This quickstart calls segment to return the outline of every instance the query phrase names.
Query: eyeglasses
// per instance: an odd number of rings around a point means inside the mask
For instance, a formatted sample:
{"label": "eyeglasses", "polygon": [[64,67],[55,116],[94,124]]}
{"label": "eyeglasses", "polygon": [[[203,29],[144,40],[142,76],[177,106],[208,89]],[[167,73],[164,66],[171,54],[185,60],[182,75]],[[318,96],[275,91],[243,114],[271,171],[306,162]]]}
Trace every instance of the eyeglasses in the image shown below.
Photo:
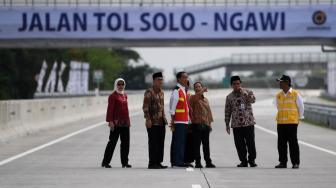
{"label": "eyeglasses", "polygon": [[116,84],[119,86],[124,86],[126,84],[120,83]]}

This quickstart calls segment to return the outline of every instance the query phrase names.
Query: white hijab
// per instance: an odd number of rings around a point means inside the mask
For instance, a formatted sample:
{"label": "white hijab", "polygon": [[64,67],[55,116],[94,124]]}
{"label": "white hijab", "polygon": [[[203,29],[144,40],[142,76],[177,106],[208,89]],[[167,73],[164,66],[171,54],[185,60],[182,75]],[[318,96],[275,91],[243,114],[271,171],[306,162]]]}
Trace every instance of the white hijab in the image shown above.
{"label": "white hijab", "polygon": [[[114,91],[115,91],[120,94],[124,94],[125,86],[126,88],[126,83],[124,79],[120,78],[119,78],[115,80],[114,85]],[[118,88],[117,83],[118,85],[119,80],[120,81],[124,82],[124,90],[123,91],[119,91]]]}

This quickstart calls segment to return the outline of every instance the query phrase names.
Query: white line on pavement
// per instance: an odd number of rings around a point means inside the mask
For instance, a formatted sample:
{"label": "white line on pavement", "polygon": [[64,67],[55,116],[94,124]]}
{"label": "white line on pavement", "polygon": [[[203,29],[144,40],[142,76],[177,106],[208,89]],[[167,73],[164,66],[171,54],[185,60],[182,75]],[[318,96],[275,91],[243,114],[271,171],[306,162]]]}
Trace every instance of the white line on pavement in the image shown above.
{"label": "white line on pavement", "polygon": [[192,188],[201,188],[201,185],[199,184],[192,184]]}
{"label": "white line on pavement", "polygon": [[[300,142],[298,143],[314,149],[324,152],[331,154],[336,156],[336,152],[335,152],[331,150],[326,149],[312,144],[299,140],[298,142]],[[273,135],[277,136],[277,133],[271,130],[270,130],[258,125],[255,125],[255,127],[262,131],[266,132]]]}
{"label": "white line on pavement", "polygon": [[[36,147],[28,150],[24,152],[13,156],[4,160],[0,161],[0,166],[11,162],[15,160],[23,157],[30,154],[43,149],[50,146],[65,140],[69,138],[82,133],[88,131],[104,124],[106,124],[105,120],[104,122],[97,123],[88,127],[81,129],[72,133],[66,135],[57,139],[51,141],[47,143]],[[130,115],[130,116],[134,116],[138,115],[142,113],[142,111],[138,111],[131,114]]]}

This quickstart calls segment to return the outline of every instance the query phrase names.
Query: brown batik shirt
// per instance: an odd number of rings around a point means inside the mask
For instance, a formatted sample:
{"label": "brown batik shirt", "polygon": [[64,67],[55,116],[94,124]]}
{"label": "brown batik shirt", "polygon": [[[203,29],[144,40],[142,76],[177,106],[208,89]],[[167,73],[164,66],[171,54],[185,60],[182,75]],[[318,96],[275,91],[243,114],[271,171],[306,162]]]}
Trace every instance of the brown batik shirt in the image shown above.
{"label": "brown batik shirt", "polygon": [[152,88],[150,88],[145,91],[143,105],[143,110],[146,121],[150,120],[152,123],[152,125],[166,125],[167,123],[164,110],[164,92],[160,89],[156,91]]}
{"label": "brown batik shirt", "polygon": [[204,96],[199,94],[195,94],[190,97],[190,106],[192,110],[192,116],[191,120],[193,124],[210,125],[213,121],[212,113],[210,107],[208,100]]}
{"label": "brown batik shirt", "polygon": [[225,112],[225,120],[226,126],[229,126],[231,119],[231,127],[233,128],[251,126],[255,124],[255,120],[253,114],[252,107],[252,103],[256,102],[255,101],[255,97],[252,91],[246,89],[242,89],[242,93],[237,93],[233,91],[226,97]]}

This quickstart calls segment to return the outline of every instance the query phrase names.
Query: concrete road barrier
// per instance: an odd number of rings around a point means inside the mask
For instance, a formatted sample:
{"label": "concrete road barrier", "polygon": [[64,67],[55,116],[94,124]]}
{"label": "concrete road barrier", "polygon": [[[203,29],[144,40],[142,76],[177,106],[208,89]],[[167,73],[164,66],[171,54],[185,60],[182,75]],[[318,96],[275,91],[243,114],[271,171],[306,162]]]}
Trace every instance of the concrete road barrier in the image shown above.
{"label": "concrete road barrier", "polygon": [[[89,97],[67,98],[50,99],[16,100],[0,101],[0,142],[4,142],[19,136],[29,135],[38,131],[43,130],[81,120],[104,115],[106,112],[108,96],[102,97]],[[132,110],[141,108],[142,102],[143,94],[133,94],[129,96],[129,109]]]}

